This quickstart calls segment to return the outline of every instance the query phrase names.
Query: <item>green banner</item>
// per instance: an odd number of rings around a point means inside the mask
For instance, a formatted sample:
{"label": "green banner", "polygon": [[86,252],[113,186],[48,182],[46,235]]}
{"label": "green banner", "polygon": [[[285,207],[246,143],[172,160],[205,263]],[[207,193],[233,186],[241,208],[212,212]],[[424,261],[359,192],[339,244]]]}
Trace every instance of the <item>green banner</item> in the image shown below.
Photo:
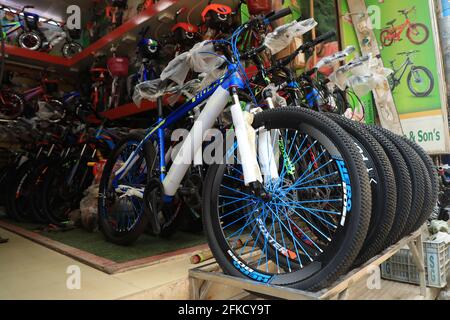
{"label": "green banner", "polygon": [[441,109],[441,101],[439,89],[437,62],[435,52],[436,48],[432,34],[432,26],[428,0],[388,0],[381,3],[377,0],[366,0],[366,6],[374,6],[374,12],[377,12],[375,8],[380,10],[380,19],[381,29],[375,28],[374,32],[380,44],[382,58],[385,66],[394,70],[394,74],[390,77],[391,86],[398,113],[404,114]]}
{"label": "green banner", "polygon": [[[365,0],[367,11],[371,19],[374,33],[380,48],[381,56],[385,67],[394,70],[388,78],[397,110],[405,136],[420,144],[429,152],[433,154],[441,154],[449,151],[449,139],[447,118],[445,116],[446,100],[443,88],[442,68],[439,42],[435,20],[433,2],[429,0]],[[343,44],[359,44],[353,24],[358,18],[358,13],[348,14],[349,12],[347,0],[340,0],[341,6],[341,20],[343,40]]]}

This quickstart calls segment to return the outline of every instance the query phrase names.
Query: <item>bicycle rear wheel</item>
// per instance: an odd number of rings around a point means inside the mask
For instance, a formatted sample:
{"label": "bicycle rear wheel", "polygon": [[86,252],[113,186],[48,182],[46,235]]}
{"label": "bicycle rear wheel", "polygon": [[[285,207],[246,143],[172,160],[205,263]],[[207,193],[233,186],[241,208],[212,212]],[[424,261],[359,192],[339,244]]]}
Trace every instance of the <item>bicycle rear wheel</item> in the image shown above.
{"label": "bicycle rear wheel", "polygon": [[269,197],[259,197],[244,183],[240,164],[218,164],[210,166],[205,182],[203,201],[203,221],[209,245],[216,259],[226,273],[240,277],[249,278],[259,282],[291,287],[299,289],[318,290],[328,285],[349,269],[360,251],[368,230],[371,207],[371,193],[367,171],[355,145],[350,137],[336,123],[319,113],[299,107],[275,109],[257,114],[253,124],[254,128],[270,130],[273,135],[271,143],[280,178],[276,180],[265,183],[265,190]]}

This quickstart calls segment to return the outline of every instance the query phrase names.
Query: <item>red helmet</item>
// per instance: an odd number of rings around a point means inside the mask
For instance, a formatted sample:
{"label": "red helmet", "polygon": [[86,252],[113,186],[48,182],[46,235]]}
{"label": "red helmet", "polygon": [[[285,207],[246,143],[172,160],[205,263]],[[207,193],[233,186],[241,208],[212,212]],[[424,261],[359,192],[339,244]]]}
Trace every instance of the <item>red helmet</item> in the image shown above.
{"label": "red helmet", "polygon": [[226,16],[230,15],[232,13],[232,9],[229,6],[221,4],[208,4],[210,5],[206,6],[201,15],[204,23],[206,20],[206,16],[209,12],[214,11],[217,15]]}
{"label": "red helmet", "polygon": [[181,23],[176,23],[171,29],[171,30],[174,34],[177,42],[187,46],[191,46],[195,44],[199,39],[198,33],[200,29],[196,26],[185,22],[179,22]]}
{"label": "red helmet", "polygon": [[202,11],[202,17],[203,21],[207,27],[215,30],[219,30],[223,32],[230,32],[233,28],[233,20],[234,20],[232,15],[233,11],[229,6],[220,4],[210,4]]}
{"label": "red helmet", "polygon": [[198,31],[198,27],[194,25],[184,22],[178,22],[180,23],[176,23],[171,29],[172,33],[173,32],[180,28],[184,30],[185,32],[192,33],[197,33]]}

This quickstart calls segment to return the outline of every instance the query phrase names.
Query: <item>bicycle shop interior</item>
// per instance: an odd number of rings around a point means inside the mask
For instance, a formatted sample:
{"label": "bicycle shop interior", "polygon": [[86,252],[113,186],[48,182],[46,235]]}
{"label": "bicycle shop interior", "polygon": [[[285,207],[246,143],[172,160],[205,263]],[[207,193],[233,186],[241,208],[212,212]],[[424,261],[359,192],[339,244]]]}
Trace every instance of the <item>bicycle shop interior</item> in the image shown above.
{"label": "bicycle shop interior", "polygon": [[224,299],[395,300],[450,300],[450,141],[448,111],[450,92],[450,3],[441,0],[77,0],[0,0],[0,300],[220,300]]}

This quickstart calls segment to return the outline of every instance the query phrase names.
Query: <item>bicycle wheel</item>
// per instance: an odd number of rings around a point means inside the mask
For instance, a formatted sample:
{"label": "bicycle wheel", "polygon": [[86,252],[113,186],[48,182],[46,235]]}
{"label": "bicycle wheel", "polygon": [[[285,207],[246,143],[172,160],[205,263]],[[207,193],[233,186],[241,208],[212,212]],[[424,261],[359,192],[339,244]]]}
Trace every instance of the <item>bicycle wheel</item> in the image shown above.
{"label": "bicycle wheel", "polygon": [[432,159],[430,157],[422,147],[416,143],[404,137],[403,136],[404,141],[410,145],[419,156],[423,162],[429,177],[430,177],[431,189],[429,193],[426,193],[425,204],[426,208],[422,209],[422,216],[418,222],[412,229],[417,230],[430,216],[433,210],[436,205],[438,200],[439,186],[439,178]]}
{"label": "bicycle wheel", "polygon": [[32,193],[30,201],[31,202],[30,206],[31,212],[33,216],[35,221],[43,223],[49,222],[46,214],[43,208],[43,204],[44,194],[43,190],[44,182],[49,170],[48,169],[52,164],[54,160],[46,158],[41,161],[36,167],[34,171],[30,180],[33,182]]}
{"label": "bicycle wheel", "polygon": [[392,36],[392,34],[390,30],[388,29],[386,29],[381,32],[380,37],[381,43],[382,43],[384,47],[388,47],[388,46],[392,45],[392,44],[394,40]]}
{"label": "bicycle wheel", "polygon": [[362,249],[358,257],[355,262],[355,265],[361,265],[384,249],[384,244],[394,222],[395,216],[397,197],[397,188],[394,173],[389,159],[380,144],[361,126],[357,122],[351,121],[341,116],[335,115],[328,115],[352,136],[359,149],[368,170],[371,184],[372,196],[372,212],[369,230]]}
{"label": "bicycle wheel", "polygon": [[428,40],[429,36],[429,31],[427,27],[427,26],[422,23],[414,23],[409,26],[407,30],[407,36],[410,41],[414,44],[418,45],[422,44]]}
{"label": "bicycle wheel", "polygon": [[390,161],[391,165],[393,169],[396,182],[397,195],[396,210],[394,221],[390,231],[382,248],[386,248],[393,244],[402,238],[403,232],[407,225],[408,219],[410,212],[412,201],[412,186],[411,177],[406,162],[396,146],[382,133],[373,126],[360,123],[359,125],[361,126],[374,137],[383,148]]}
{"label": "bicycle wheel", "polygon": [[432,74],[430,70],[424,67],[420,66],[412,66],[409,74],[407,79],[408,85],[409,90],[417,97],[425,97],[429,95],[433,91],[434,87],[434,79]]}
{"label": "bicycle wheel", "polygon": [[[410,233],[416,231],[430,216],[437,201],[437,187],[435,184],[437,181],[436,173],[434,173],[434,166],[432,161],[422,148],[415,143],[410,141],[403,137],[395,134],[383,128],[378,128],[381,131],[391,139],[400,140],[408,146],[410,151],[414,153],[416,161],[420,168],[422,175],[418,175],[418,179],[422,178],[420,182],[421,186],[419,191],[423,196],[423,203],[416,217],[416,221],[411,224],[408,231]],[[416,197],[421,198],[417,194]]]}
{"label": "bicycle wheel", "polygon": [[7,91],[3,91],[0,95],[0,118],[11,120],[15,119],[20,116],[23,112],[25,103],[21,96],[13,92]]}
{"label": "bicycle wheel", "polygon": [[[69,213],[78,207],[83,195],[83,191],[87,189],[91,184],[93,180],[93,176],[92,169],[86,165],[89,160],[85,158],[80,158],[80,153],[74,153],[59,161],[50,167],[44,181],[42,194],[43,200],[43,210],[48,220],[52,223],[58,225],[63,225],[69,218]],[[89,154],[88,150],[86,153]]]}
{"label": "bicycle wheel", "polygon": [[[129,245],[136,241],[148,225],[149,217],[145,212],[144,204],[142,199],[132,194],[120,193],[114,189],[113,182],[116,173],[130,156],[137,148],[143,136],[139,134],[130,134],[122,139],[117,145],[106,164],[100,180],[98,209],[99,213],[99,223],[100,229],[108,241],[121,245]],[[118,184],[138,189],[143,191],[149,182],[149,176],[147,172],[152,171],[155,167],[156,152],[150,142],[143,148],[146,150],[140,150],[136,156],[138,158],[123,179],[117,182]]]}
{"label": "bicycle wheel", "polygon": [[71,58],[75,56],[76,54],[80,53],[83,49],[83,48],[79,43],[75,42],[68,42],[66,43],[65,43],[61,50],[64,57],[67,58]]}
{"label": "bicycle wheel", "polygon": [[38,33],[34,31],[30,31],[28,32],[24,32],[19,35],[18,39],[19,47],[24,48],[29,50],[36,51],[40,49],[42,45],[42,39],[39,33]]}
{"label": "bicycle wheel", "polygon": [[[386,129],[379,127],[375,127],[375,130],[377,130],[387,137],[397,148],[402,155],[407,165],[411,179],[412,191],[413,196],[406,226],[402,233],[402,237],[406,236],[413,232],[413,228],[417,223],[420,218],[422,209],[424,205],[425,193],[429,191],[426,180],[424,169],[422,166],[422,161],[413,149],[399,136]],[[394,243],[399,241],[399,239],[394,239]]]}
{"label": "bicycle wheel", "polygon": [[31,205],[32,185],[29,181],[29,179],[32,174],[36,164],[36,160],[28,160],[19,167],[16,171],[15,177],[11,182],[7,197],[7,209],[8,215],[12,217],[16,220],[22,222],[28,222],[33,221],[33,217],[31,213]]}
{"label": "bicycle wheel", "polygon": [[271,130],[275,137],[271,143],[275,155],[274,160],[281,178],[265,184],[265,192],[270,196],[262,198],[253,193],[243,182],[240,164],[218,164],[210,166],[205,182],[203,198],[203,222],[209,245],[217,261],[226,273],[239,277],[250,278],[258,282],[291,287],[299,289],[317,290],[328,285],[349,269],[360,251],[368,229],[371,207],[371,193],[367,171],[357,149],[352,140],[336,123],[319,113],[299,107],[274,109],[257,114],[253,124],[254,128]]}

